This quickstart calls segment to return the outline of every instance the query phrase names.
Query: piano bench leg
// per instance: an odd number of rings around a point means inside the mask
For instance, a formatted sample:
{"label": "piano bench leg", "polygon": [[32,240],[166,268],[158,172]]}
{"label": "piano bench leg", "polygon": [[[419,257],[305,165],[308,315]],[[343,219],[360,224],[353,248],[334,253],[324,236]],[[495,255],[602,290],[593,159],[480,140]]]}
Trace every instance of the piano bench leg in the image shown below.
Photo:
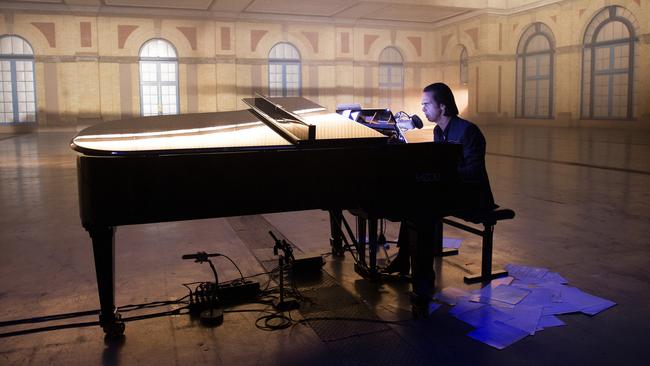
{"label": "piano bench leg", "polygon": [[464,282],[468,284],[480,283],[484,283],[489,282],[495,279],[499,278],[508,277],[508,271],[495,271],[486,276],[484,274],[470,275],[464,277]]}
{"label": "piano bench leg", "polygon": [[497,278],[506,277],[509,273],[506,271],[492,271],[492,263],[493,241],[494,225],[484,224],[484,229],[482,233],[482,256],[481,273],[480,275],[466,276],[464,278],[464,282],[470,284],[470,283],[487,282]]}
{"label": "piano bench leg", "polygon": [[444,250],[436,255],[436,257],[441,257],[454,256],[459,254],[459,251],[456,249],[450,249],[448,250]]}

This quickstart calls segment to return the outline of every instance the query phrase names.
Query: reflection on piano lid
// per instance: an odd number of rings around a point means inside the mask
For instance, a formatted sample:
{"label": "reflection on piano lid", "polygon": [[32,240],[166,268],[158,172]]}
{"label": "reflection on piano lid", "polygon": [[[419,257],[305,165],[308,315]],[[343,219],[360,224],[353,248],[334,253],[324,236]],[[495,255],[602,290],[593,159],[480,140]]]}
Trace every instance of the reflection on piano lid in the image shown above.
{"label": "reflection on piano lid", "polygon": [[257,94],[254,98],[247,98],[241,99],[252,108],[254,112],[267,122],[270,127],[294,144],[305,143],[315,140],[316,127],[305,122],[296,114],[289,110],[285,110],[282,106],[277,104],[261,95]]}
{"label": "reflection on piano lid", "polygon": [[276,105],[287,111],[297,116],[305,123],[311,125],[316,126],[316,133],[315,140],[323,142],[350,139],[355,139],[356,143],[361,141],[358,139],[381,139],[386,140],[385,136],[378,132],[357,123],[350,123],[350,120],[336,113],[327,111],[324,107],[305,98],[301,97],[272,97],[267,99]]}
{"label": "reflection on piano lid", "polygon": [[[212,150],[220,151],[273,148],[291,148],[297,145],[315,145],[344,143],[352,138],[357,143],[385,143],[385,137],[370,129],[346,119],[337,114],[327,112],[325,108],[304,98],[297,97],[264,99],[277,108],[272,117],[256,108],[241,111],[143,117],[105,122],[84,129],[72,140],[71,145],[74,150],[89,155],[118,155],[176,153]],[[316,133],[310,138],[309,133],[294,134],[297,125],[312,129]],[[281,125],[292,134],[283,133],[277,124]],[[289,118],[295,126],[286,129]]]}

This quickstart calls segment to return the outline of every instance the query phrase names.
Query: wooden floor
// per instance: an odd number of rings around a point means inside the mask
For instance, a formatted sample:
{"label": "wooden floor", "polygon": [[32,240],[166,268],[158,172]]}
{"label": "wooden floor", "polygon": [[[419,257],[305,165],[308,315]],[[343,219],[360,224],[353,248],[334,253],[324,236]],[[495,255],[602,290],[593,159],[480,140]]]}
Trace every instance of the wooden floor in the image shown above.
{"label": "wooden floor", "polygon": [[[430,320],[410,320],[408,284],[400,282],[374,283],[360,278],[354,271],[352,259],[328,257],[321,285],[312,289],[313,298],[333,300],[333,309],[347,304],[358,313],[400,323],[372,325],[346,322],[297,323],[287,329],[270,332],[257,329],[254,322],[269,308],[262,304],[246,304],[230,310],[255,310],[226,313],[223,325],[209,329],[184,314],[129,322],[122,342],[105,343],[99,326],[78,327],[0,338],[0,365],[114,365],[206,365],[391,365],[395,364],[576,365],[647,365],[650,294],[650,242],[650,140],[648,134],[567,129],[484,127],[488,143],[487,167],[497,203],[515,209],[518,218],[496,226],[494,265],[513,263],[547,267],[567,278],[571,284],[585,291],[618,302],[617,306],[593,317],[577,314],[561,316],[568,326],[548,329],[499,351],[465,336],[472,328],[447,314],[448,307],[441,307]],[[79,223],[75,158],[67,143],[76,131],[41,131],[36,133],[0,138],[0,322],[95,309],[98,302],[90,239]],[[251,233],[270,226],[305,253],[329,253],[329,219],[322,210],[264,215],[119,227],[116,236],[116,284],[118,305],[177,299],[188,292],[180,284],[212,278],[208,266],[180,260],[181,255],[202,250],[230,255],[246,276],[265,271],[261,263],[272,257],[270,238],[255,242]],[[448,228],[444,236],[464,238],[460,255],[436,262],[438,290],[450,285],[473,290],[462,283],[462,275],[479,270],[481,248],[478,239]],[[96,321],[95,315],[39,324],[0,327],[0,334],[44,326]],[[220,258],[215,261],[222,280],[233,279],[240,275],[230,263]],[[411,141],[430,140],[430,129],[411,136]],[[388,223],[388,238],[396,238],[397,224]],[[417,201],[417,195],[405,193],[402,199]],[[298,321],[306,314],[294,310],[292,317]],[[154,310],[171,310],[170,306]]]}

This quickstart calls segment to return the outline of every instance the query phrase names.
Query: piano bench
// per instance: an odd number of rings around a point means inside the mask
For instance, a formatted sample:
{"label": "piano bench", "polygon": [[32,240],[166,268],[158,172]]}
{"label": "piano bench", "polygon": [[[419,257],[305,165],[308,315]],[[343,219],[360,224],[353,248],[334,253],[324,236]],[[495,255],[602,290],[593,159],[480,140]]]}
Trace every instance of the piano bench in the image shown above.
{"label": "piano bench", "polygon": [[443,223],[457,228],[476,235],[482,237],[482,256],[481,271],[480,275],[464,276],[464,282],[469,283],[488,282],[494,279],[504,277],[508,275],[507,271],[492,271],[492,257],[494,228],[499,221],[514,219],[515,213],[513,210],[505,208],[499,208],[494,210],[480,215],[474,214],[460,214],[449,216],[477,225],[483,225],[483,230],[468,225],[451,219],[447,217],[442,219]]}

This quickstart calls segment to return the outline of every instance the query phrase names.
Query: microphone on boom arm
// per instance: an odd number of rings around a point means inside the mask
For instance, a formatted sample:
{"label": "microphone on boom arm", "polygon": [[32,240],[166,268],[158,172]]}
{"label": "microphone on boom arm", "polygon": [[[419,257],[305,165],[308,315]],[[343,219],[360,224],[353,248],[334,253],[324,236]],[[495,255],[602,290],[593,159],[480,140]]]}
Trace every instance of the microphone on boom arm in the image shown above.
{"label": "microphone on boom arm", "polygon": [[423,127],[423,123],[419,116],[415,115],[409,115],[403,111],[399,111],[395,116],[396,123],[401,131],[404,132],[414,129],[420,129]]}

